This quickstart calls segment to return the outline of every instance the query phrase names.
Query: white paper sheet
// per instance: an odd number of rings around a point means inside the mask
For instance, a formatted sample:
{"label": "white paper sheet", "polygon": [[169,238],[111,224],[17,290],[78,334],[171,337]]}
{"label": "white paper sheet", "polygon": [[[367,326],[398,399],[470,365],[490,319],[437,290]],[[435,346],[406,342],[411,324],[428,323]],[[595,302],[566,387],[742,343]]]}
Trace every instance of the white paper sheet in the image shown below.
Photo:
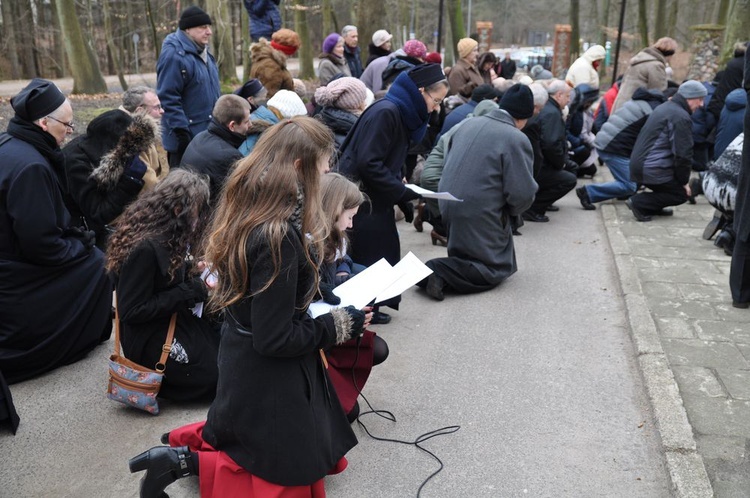
{"label": "white paper sheet", "polygon": [[406,184],[405,186],[416,193],[420,194],[424,198],[443,199],[443,200],[463,202],[463,200],[457,198],[448,192],[434,192],[413,184]]}
{"label": "white paper sheet", "polygon": [[430,275],[433,271],[423,263],[411,251],[393,268],[401,272],[401,276],[386,289],[377,296],[375,302],[381,302],[399,295],[414,285]]}

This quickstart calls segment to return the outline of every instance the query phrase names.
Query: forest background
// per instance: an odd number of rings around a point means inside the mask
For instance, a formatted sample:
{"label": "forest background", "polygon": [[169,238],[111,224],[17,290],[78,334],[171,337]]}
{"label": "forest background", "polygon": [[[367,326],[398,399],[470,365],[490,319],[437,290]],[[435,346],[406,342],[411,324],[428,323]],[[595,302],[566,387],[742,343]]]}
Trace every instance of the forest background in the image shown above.
{"label": "forest background", "polygon": [[[722,59],[731,57],[731,46],[737,41],[750,39],[750,0],[441,0],[281,0],[283,25],[298,32],[303,44],[298,54],[301,78],[314,78],[313,61],[325,36],[349,24],[358,25],[360,45],[365,53],[372,34],[376,29],[386,29],[394,35],[394,49],[413,37],[424,41],[430,51],[436,48],[440,7],[444,3],[441,47],[446,47],[444,65],[452,65],[455,55],[455,41],[473,33],[477,21],[493,22],[492,48],[526,46],[532,32],[551,45],[556,24],[571,24],[573,38],[581,41],[572,47],[571,60],[576,58],[584,43],[615,43],[622,2],[626,1],[622,38],[623,54],[633,53],[663,36],[675,37],[684,51],[690,49],[693,26],[707,24],[726,26]],[[180,11],[193,3],[204,8],[213,18],[212,52],[218,59],[223,84],[237,84],[236,65],[243,65],[248,75],[250,42],[247,13],[241,0],[43,0],[0,0],[1,30],[0,79],[59,78],[69,76],[74,78],[74,93],[96,94],[108,91],[102,75],[119,75],[122,88],[128,88],[124,75],[154,71],[163,39],[176,29]],[[626,68],[627,58],[620,57],[619,73]]]}

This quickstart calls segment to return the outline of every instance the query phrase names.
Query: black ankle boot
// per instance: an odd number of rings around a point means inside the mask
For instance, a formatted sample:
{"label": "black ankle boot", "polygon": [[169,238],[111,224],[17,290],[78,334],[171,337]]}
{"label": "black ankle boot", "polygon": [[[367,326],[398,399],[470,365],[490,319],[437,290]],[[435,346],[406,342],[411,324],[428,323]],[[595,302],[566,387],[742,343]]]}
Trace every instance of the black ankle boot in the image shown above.
{"label": "black ankle boot", "polygon": [[163,498],[169,496],[163,491],[167,486],[180,478],[198,474],[198,467],[197,456],[190,452],[187,446],[178,448],[162,447],[153,448],[129,460],[130,473],[146,470],[146,475],[142,478],[140,486],[140,498]]}

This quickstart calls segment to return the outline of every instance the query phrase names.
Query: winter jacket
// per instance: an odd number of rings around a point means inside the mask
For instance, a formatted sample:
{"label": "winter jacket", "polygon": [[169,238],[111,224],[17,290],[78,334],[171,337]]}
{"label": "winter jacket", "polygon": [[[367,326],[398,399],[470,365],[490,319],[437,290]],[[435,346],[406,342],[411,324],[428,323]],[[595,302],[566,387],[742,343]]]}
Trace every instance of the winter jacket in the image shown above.
{"label": "winter jacket", "polygon": [[747,104],[747,95],[743,88],[737,88],[729,93],[725,101],[725,105],[721,113],[717,127],[714,149],[714,159],[718,159],[730,143],[743,131],[745,111]]}
{"label": "winter jacket", "polygon": [[188,146],[182,158],[180,166],[208,176],[210,184],[210,205],[215,206],[225,181],[235,162],[244,157],[237,148],[245,142],[245,137],[231,131],[214,120],[212,120],[207,130],[196,136]]}
{"label": "winter jacket", "polygon": [[325,86],[330,82],[332,78],[338,74],[343,74],[346,76],[351,76],[350,70],[344,58],[340,58],[332,54],[321,54],[319,57],[318,74],[321,86]]}
{"label": "winter jacket", "polygon": [[449,95],[453,95],[457,94],[467,99],[471,98],[472,91],[478,86],[484,84],[484,80],[478,69],[473,65],[463,59],[459,59],[450,71],[448,79],[450,87]]}
{"label": "winter jacket", "polygon": [[196,44],[183,30],[179,30],[165,37],[157,64],[157,93],[164,111],[162,119],[162,142],[165,149],[170,152],[178,151],[178,140],[174,130],[179,129],[187,130],[192,137],[205,130],[210,120],[213,107],[221,94],[218,70],[213,54],[207,53],[207,62],[204,62]]}
{"label": "winter jacket", "polygon": [[702,175],[702,185],[704,194],[709,203],[717,209],[724,213],[730,213],[734,211],[735,207],[739,174],[741,169],[744,135],[742,131],[725,149],[717,159],[709,163],[707,172]]}
{"label": "winter jacket", "polygon": [[593,62],[604,59],[606,53],[604,48],[600,45],[594,45],[587,50],[582,56],[575,60],[568,70],[566,75],[565,80],[570,86],[574,88],[582,84],[586,84],[596,89],[599,89],[599,75],[593,66]]}
{"label": "winter jacket", "polygon": [[631,180],[645,185],[666,183],[675,180],[682,184],[687,184],[690,176],[693,152],[690,111],[686,99],[677,93],[668,101],[660,105],[651,113],[638,136],[631,155]]}
{"label": "winter jacket", "polygon": [[292,77],[286,66],[286,56],[281,52],[274,49],[266,39],[261,39],[260,41],[252,45],[250,50],[251,54],[252,64],[250,72],[250,78],[257,78],[262,82],[267,91],[267,99],[273,97],[278,90],[283,89],[294,91],[294,85]]}
{"label": "winter jacket", "polygon": [[401,72],[408,70],[418,65],[424,64],[420,59],[398,54],[390,60],[388,64],[382,73],[382,85],[383,89],[387,88],[396,78]]}
{"label": "winter jacket", "polygon": [[497,65],[500,69],[499,75],[506,79],[512,79],[515,74],[517,69],[515,61],[511,59],[504,59]]}
{"label": "winter jacket", "polygon": [[265,106],[261,106],[251,114],[251,124],[244,142],[239,146],[238,150],[243,156],[247,156],[251,152],[260,136],[268,128],[279,122],[279,117],[271,110]]}
{"label": "winter jacket", "polygon": [[377,58],[367,65],[360,79],[372,92],[377,92],[383,89],[382,74],[392,59],[398,55],[405,55],[402,49],[399,49],[387,56]]}
{"label": "winter jacket", "polygon": [[713,122],[712,117],[710,117],[706,107],[710,102],[715,91],[716,87],[711,82],[701,82],[707,91],[707,94],[704,98],[703,106],[699,108],[691,115],[692,123],[692,131],[694,144],[704,144],[708,139],[708,135],[712,127],[711,123]]}
{"label": "winter jacket", "polygon": [[631,99],[636,89],[642,87],[664,91],[667,87],[666,60],[662,53],[656,49],[651,47],[647,47],[630,59],[630,66],[625,73],[618,94],[610,111],[610,115]]}
{"label": "winter jacket", "polygon": [[350,112],[331,106],[327,106],[322,108],[315,117],[329,128],[334,134],[336,149],[339,150],[343,144],[346,136],[354,125],[358,118],[358,116]]}
{"label": "winter jacket", "polygon": [[361,63],[360,54],[361,50],[358,46],[353,48],[349,47],[348,45],[344,44],[344,57],[349,68],[352,77],[360,78],[363,72],[362,61]]}
{"label": "winter jacket", "polygon": [[735,52],[735,57],[728,62],[722,77],[717,87],[711,102],[709,102],[707,110],[714,116],[716,123],[720,117],[721,112],[724,106],[726,98],[733,89],[742,88],[744,64],[744,53],[738,56]]}
{"label": "winter jacket", "polygon": [[436,141],[439,141],[441,137],[470,114],[473,113],[478,103],[478,102],[472,100],[455,108],[446,117],[439,135],[436,137]]}
{"label": "winter jacket", "polygon": [[540,128],[540,147],[542,154],[542,168],[548,168],[554,170],[561,170],[565,167],[568,157],[567,152],[566,135],[566,131],[562,116],[562,112],[559,105],[554,99],[550,98],[537,116],[530,119],[528,123],[537,123]]}
{"label": "winter jacket", "polygon": [[273,33],[282,28],[282,22],[280,12],[278,6],[280,0],[244,0],[244,5],[248,13],[250,20],[250,33],[252,40],[256,41],[263,37],[270,40]]}
{"label": "winter jacket", "polygon": [[628,102],[610,117],[596,136],[594,146],[599,150],[616,156],[629,157],[640,131],[653,109],[667,100],[659,90],[648,90],[639,87],[633,95],[632,100]]}
{"label": "winter jacket", "polygon": [[[734,227],[738,240],[745,242],[750,241],[750,206],[747,205],[750,198],[750,148],[743,148],[742,159],[742,163],[738,181],[734,221]],[[745,54],[744,67],[743,88],[746,92],[750,92],[750,49]],[[748,116],[746,116],[746,126],[750,125],[747,121]]]}
{"label": "winter jacket", "polygon": [[365,69],[374,60],[381,57],[387,56],[391,54],[391,50],[386,50],[380,47],[375,46],[374,44],[370,43],[368,46],[368,57],[365,65]]}

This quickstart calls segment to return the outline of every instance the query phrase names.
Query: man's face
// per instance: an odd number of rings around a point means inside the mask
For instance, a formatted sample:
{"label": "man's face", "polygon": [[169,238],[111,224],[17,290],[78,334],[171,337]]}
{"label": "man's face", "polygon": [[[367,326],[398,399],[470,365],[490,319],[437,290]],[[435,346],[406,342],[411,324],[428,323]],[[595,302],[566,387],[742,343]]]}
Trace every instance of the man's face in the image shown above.
{"label": "man's face", "polygon": [[73,112],[72,107],[67,100],[56,112],[54,116],[50,115],[41,119],[41,125],[42,129],[54,137],[59,147],[63,145],[68,135],[72,134],[74,130],[74,126],[72,122],[73,118]]}
{"label": "man's face", "polygon": [[246,136],[249,129],[251,123],[249,110],[245,110],[244,116],[241,122],[230,122],[229,127],[230,130],[240,135]]}
{"label": "man's face", "polygon": [[565,89],[561,90],[556,93],[552,96],[558,104],[561,109],[570,103],[570,95],[571,91],[570,87]]}
{"label": "man's face", "polygon": [[204,45],[208,45],[212,32],[210,25],[205,25],[186,29],[185,31],[188,36],[197,43]]}
{"label": "man's face", "polygon": [[346,45],[352,48],[356,47],[358,44],[358,34],[357,30],[353,30],[348,32],[344,38],[344,41]]}
{"label": "man's face", "polygon": [[694,98],[690,99],[686,99],[686,100],[691,111],[691,113],[693,113],[697,110],[703,106],[704,100],[703,98]]}
{"label": "man's face", "polygon": [[155,93],[151,92],[144,93],[143,102],[138,106],[137,110],[139,110],[145,114],[150,116],[158,121],[160,121],[164,112],[159,99]]}

